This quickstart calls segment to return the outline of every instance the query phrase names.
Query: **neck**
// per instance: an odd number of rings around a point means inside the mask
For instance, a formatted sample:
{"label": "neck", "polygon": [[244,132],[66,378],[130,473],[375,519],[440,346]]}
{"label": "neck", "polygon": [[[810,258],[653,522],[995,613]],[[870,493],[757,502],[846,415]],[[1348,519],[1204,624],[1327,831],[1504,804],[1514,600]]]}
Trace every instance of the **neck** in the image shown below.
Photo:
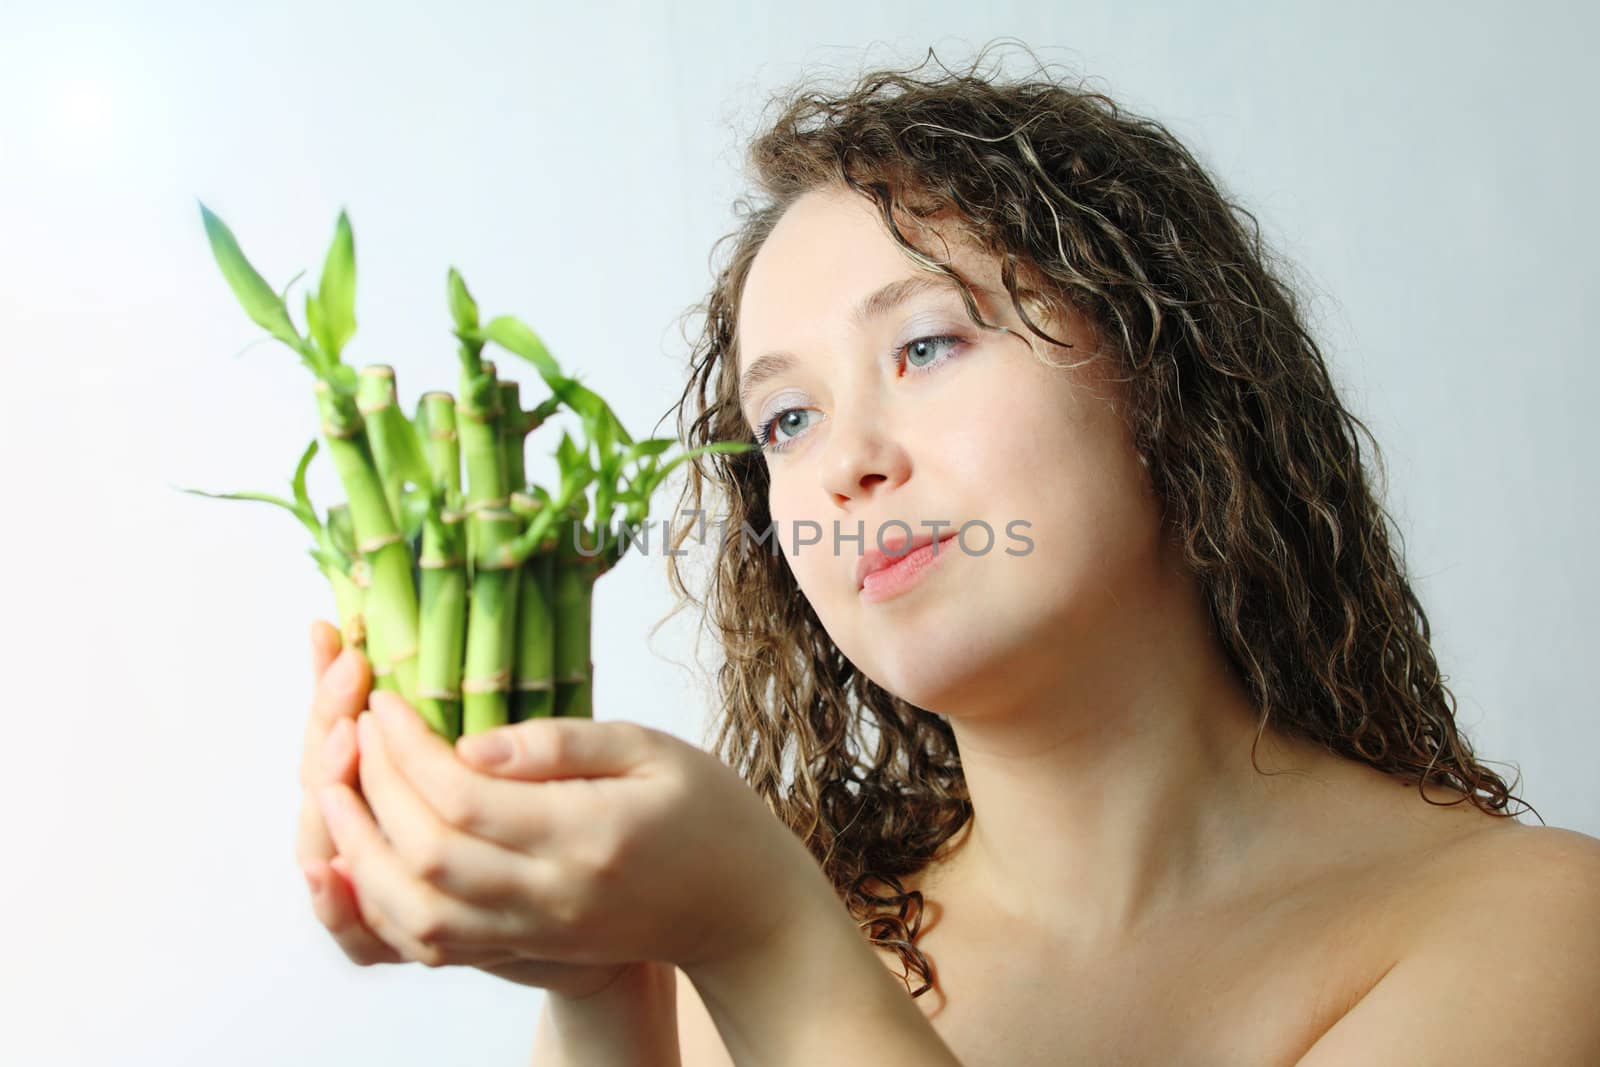
{"label": "neck", "polygon": [[1066,630],[1069,639],[997,673],[1006,685],[985,687],[987,700],[941,702],[953,728],[974,810],[973,823],[948,866],[949,877],[989,908],[1052,933],[1095,942],[1124,939],[1180,903],[1187,909],[1238,886],[1247,872],[1276,854],[1271,831],[1285,817],[1286,793],[1304,785],[1306,774],[1272,775],[1279,770],[1328,772],[1333,755],[1267,731],[1255,752],[1265,776],[1252,767],[1251,750],[1257,734],[1256,714],[1247,692],[1226,661],[1195,583],[1170,578],[1138,597],[1119,595],[1118,612]]}

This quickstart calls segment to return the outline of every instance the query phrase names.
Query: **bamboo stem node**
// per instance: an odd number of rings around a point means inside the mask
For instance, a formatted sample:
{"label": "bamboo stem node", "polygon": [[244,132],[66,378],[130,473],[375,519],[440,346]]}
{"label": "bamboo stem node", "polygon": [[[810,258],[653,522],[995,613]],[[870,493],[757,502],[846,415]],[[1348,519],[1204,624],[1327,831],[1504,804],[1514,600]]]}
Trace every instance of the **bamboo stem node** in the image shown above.
{"label": "bamboo stem node", "polygon": [[368,539],[359,543],[357,548],[364,554],[371,554],[391,544],[400,543],[405,539],[397,532],[392,534],[380,536]]}
{"label": "bamboo stem node", "polygon": [[509,691],[511,687],[511,668],[506,668],[484,677],[462,679],[462,694],[481,693],[488,693]]}

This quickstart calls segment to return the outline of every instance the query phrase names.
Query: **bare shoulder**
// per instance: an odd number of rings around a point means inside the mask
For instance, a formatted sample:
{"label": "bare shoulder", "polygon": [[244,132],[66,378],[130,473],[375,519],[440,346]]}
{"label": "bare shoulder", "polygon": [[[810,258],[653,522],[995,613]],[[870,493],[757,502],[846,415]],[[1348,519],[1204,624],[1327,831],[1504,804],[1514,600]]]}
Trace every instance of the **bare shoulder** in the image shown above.
{"label": "bare shoulder", "polygon": [[1442,922],[1470,917],[1493,925],[1534,929],[1556,923],[1574,923],[1600,935],[1600,839],[1573,830],[1551,827],[1532,827],[1510,822],[1469,835],[1454,843],[1443,855],[1433,877],[1437,880]]}
{"label": "bare shoulder", "polygon": [[1510,821],[1449,840],[1419,874],[1424,892],[1406,893],[1406,944],[1396,946],[1395,960],[1359,1001],[1320,1038],[1301,1061],[1302,1067],[1316,1067],[1384,1058],[1419,1064],[1458,1062],[1463,1059],[1560,1065],[1600,1063],[1600,1021],[1592,1007],[1600,997],[1600,839],[1566,829],[1524,826]]}

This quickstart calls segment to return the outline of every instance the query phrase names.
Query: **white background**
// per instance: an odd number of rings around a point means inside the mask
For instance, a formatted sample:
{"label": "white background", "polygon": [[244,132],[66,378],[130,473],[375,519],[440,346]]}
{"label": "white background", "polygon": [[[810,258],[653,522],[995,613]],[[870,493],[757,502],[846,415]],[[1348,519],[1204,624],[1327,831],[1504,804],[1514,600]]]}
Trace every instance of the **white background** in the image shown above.
{"label": "white background", "polygon": [[[1268,240],[1296,265],[1315,330],[1350,405],[1375,430],[1389,466],[1389,502],[1465,729],[1482,756],[1521,768],[1523,792],[1552,824],[1600,834],[1599,727],[1588,679],[1597,608],[1595,445],[1589,416],[1600,381],[1587,328],[1596,293],[1594,86],[1586,70],[1600,19],[1589,5],[1415,4],[824,2],[660,5],[441,3],[0,3],[0,351],[4,358],[3,538],[6,760],[4,1061],[21,1064],[525,1063],[541,994],[469,971],[350,967],[313,919],[292,853],[298,748],[308,695],[307,622],[334,609],[293,520],[264,508],[181,496],[171,484],[280,491],[316,424],[308,377],[287,350],[258,337],[225,288],[204,239],[195,198],[219,212],[275,286],[305,267],[314,280],[339,208],[350,208],[358,248],[360,329],[347,358],[394,364],[408,406],[422,388],[456,387],[443,286],[447,264],[460,267],[486,311],[520,314],[644,436],[680,394],[686,360],[677,317],[706,291],[711,243],[732,226],[742,147],[768,91],[809,66],[916,61],[930,44],[953,66],[990,38],[1011,34],[1178,133],[1261,220]],[[636,719],[700,741],[708,688],[695,674],[688,616],[647,638],[672,603],[658,553],[607,576],[597,594],[598,717]],[[312,484],[325,504],[335,481],[320,461]]]}

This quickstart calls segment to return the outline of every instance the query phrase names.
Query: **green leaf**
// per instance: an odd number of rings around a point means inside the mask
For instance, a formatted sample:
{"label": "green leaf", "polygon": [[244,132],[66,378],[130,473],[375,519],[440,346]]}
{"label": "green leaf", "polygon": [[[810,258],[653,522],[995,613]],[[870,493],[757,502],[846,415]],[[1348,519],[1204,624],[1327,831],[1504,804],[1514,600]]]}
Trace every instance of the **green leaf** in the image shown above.
{"label": "green leaf", "polygon": [[596,428],[589,431],[592,441],[598,436],[596,431],[603,426],[603,433],[625,445],[631,445],[633,440],[612,410],[600,396],[574,379],[566,377],[535,332],[514,316],[500,316],[494,319],[477,334],[533,364],[554,394],[570,409],[586,420],[586,425]]}
{"label": "green leaf", "polygon": [[322,531],[314,512],[303,511],[297,504],[271,494],[244,491],[236,492],[215,492],[174,486],[184,493],[215,499],[268,503],[286,510],[297,518],[315,537],[320,538]]}
{"label": "green leaf", "polygon": [[326,381],[342,395],[353,398],[357,394],[358,374],[354,368],[344,364],[336,364],[329,368],[327,373],[323,376]]}
{"label": "green leaf", "polygon": [[584,458],[577,448],[568,432],[563,431],[562,438],[558,446],[556,454],[561,474],[565,477],[568,473],[586,465]]}
{"label": "green leaf", "polygon": [[570,383],[542,341],[532,329],[513,316],[498,316],[480,331],[482,336],[533,364],[543,378],[559,396],[563,393],[556,385]]}
{"label": "green leaf", "polygon": [[647,498],[675,467],[696,455],[716,453],[739,453],[753,450],[757,447],[749,442],[731,441],[722,441],[685,451],[675,456],[663,466],[641,479]]}
{"label": "green leaf", "polygon": [[679,442],[676,438],[656,438],[638,442],[628,448],[625,457],[626,462],[633,462],[642,457],[658,456]]}
{"label": "green leaf", "polygon": [[479,309],[467,288],[460,273],[452,266],[448,270],[447,285],[449,307],[458,332],[466,333],[477,331],[479,324]]}
{"label": "green leaf", "polygon": [[409,491],[402,494],[400,524],[400,531],[403,537],[408,540],[414,539],[421,530],[426,519],[432,502],[431,489],[426,487],[420,490]]}
{"label": "green leaf", "polygon": [[421,442],[421,435],[416,424],[407,418],[396,407],[391,418],[391,443],[395,450],[392,460],[396,470],[402,478],[425,490],[431,490],[433,486],[432,472],[427,463]]}
{"label": "green leaf", "polygon": [[304,513],[315,516],[315,512],[308,495],[306,487],[306,477],[309,466],[319,449],[319,442],[314,436],[298,462],[292,482],[292,487],[297,507]]}
{"label": "green leaf", "polygon": [[213,254],[223,275],[239,302],[251,319],[281,341],[301,352],[304,341],[293,325],[283,301],[246,259],[229,227],[200,202],[204,225]]}
{"label": "green leaf", "polygon": [[289,280],[278,294],[280,302],[287,307],[288,293],[294,283],[304,276],[305,272],[303,269],[292,276]]}
{"label": "green leaf", "polygon": [[351,561],[341,553],[323,548],[308,549],[308,553],[325,573],[335,570],[349,578],[351,571]]}
{"label": "green leaf", "polygon": [[356,268],[352,229],[346,212],[342,210],[337,220],[335,234],[325,259],[318,295],[322,322],[327,339],[323,346],[326,354],[331,360],[337,360],[343,348],[356,331],[355,302]]}
{"label": "green leaf", "polygon": [[552,394],[534,408],[527,412],[530,422],[536,426],[542,423],[552,416],[562,405],[562,400],[560,396]]}
{"label": "green leaf", "polygon": [[353,522],[347,504],[336,504],[328,509],[326,522],[330,540],[342,552],[353,557],[356,553]]}
{"label": "green leaf", "polygon": [[313,293],[307,292],[305,296],[305,309],[308,331],[317,348],[324,353],[331,352],[331,338],[321,312],[319,303]]}

